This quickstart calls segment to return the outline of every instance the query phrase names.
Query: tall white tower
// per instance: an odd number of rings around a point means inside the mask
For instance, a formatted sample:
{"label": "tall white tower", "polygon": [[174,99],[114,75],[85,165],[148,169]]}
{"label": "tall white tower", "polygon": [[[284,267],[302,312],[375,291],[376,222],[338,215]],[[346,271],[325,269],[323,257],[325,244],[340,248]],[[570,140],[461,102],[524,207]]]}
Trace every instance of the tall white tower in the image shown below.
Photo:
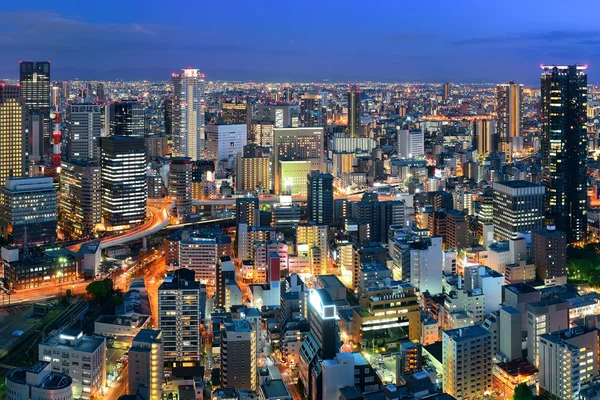
{"label": "tall white tower", "polygon": [[173,151],[174,155],[185,157],[190,157],[193,162],[203,157],[205,149],[205,122],[203,106],[205,102],[203,98],[205,85],[204,74],[200,73],[198,69],[187,68],[180,74],[172,74],[172,80],[174,92],[173,111]]}

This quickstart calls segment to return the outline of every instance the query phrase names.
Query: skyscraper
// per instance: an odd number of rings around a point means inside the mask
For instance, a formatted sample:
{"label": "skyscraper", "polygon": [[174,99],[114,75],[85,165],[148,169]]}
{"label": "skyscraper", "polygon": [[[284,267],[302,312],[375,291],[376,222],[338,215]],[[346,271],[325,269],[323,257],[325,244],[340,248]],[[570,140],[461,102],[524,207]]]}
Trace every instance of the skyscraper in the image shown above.
{"label": "skyscraper", "polygon": [[25,124],[27,111],[23,102],[20,97],[19,85],[9,85],[1,82],[0,87],[0,121],[3,121],[0,125],[0,187],[2,187],[8,177],[19,178],[27,174],[28,163],[27,158],[27,142]]}
{"label": "skyscraper", "polygon": [[234,320],[229,322],[224,322],[224,327],[221,331],[221,378],[223,386],[235,387],[239,389],[244,389],[255,390],[257,375],[256,370],[257,366],[256,353],[256,333],[249,322],[246,320]]}
{"label": "skyscraper", "polygon": [[129,392],[133,394],[139,393],[144,399],[153,400],[157,400],[161,398],[160,393],[164,377],[163,368],[164,364],[163,359],[162,331],[143,329],[133,338],[131,349],[129,351]]}
{"label": "skyscraper", "polygon": [[171,161],[169,172],[169,193],[170,197],[174,198],[176,203],[176,213],[179,218],[185,218],[191,214],[192,210],[192,169],[190,159],[185,157],[174,157]]}
{"label": "skyscraper", "polygon": [[174,94],[172,110],[172,121],[174,154],[185,157],[190,157],[194,162],[203,156],[205,148],[205,120],[203,108],[204,78],[204,74],[200,73],[198,69],[187,68],[180,74],[172,74],[172,81]]}
{"label": "skyscraper", "polygon": [[451,85],[452,84],[448,82],[443,84],[442,100],[445,102],[447,102],[450,96]]}
{"label": "skyscraper", "polygon": [[99,154],[98,139],[101,135],[102,129],[102,106],[94,104],[73,104],[67,106],[67,113],[66,124],[67,128],[66,135],[66,147],[65,158],[68,160],[72,159],[99,160]]}
{"label": "skyscraper", "polygon": [[357,86],[351,85],[348,92],[348,128],[350,137],[359,137],[360,122],[361,108],[361,97],[360,90]]}
{"label": "skyscraper", "polygon": [[110,104],[110,131],[111,135],[136,137],[143,138],[145,133],[145,127],[144,104],[136,99],[126,99]]}
{"label": "skyscraper", "polygon": [[119,136],[100,138],[101,187],[102,191],[102,217],[107,229],[112,229],[116,230],[144,222],[146,213],[147,185],[146,176],[145,148],[144,139]]}
{"label": "skyscraper", "polygon": [[584,240],[587,230],[587,136],[586,132],[587,108],[587,76],[585,72],[586,66],[572,66],[542,66],[543,70],[541,77],[541,104],[542,126],[541,142],[542,158],[542,182],[546,187],[545,207],[547,223],[555,225],[558,230],[566,232],[568,243]]}
{"label": "skyscraper", "polygon": [[20,61],[20,79],[21,93],[30,114],[37,114],[42,115],[43,121],[43,129],[42,136],[39,141],[43,144],[43,153],[46,155],[50,153],[51,138],[50,137],[50,61],[37,62],[29,61]]}
{"label": "skyscraper", "polygon": [[331,225],[333,222],[333,176],[330,174],[323,174],[317,171],[312,171],[308,176],[308,221],[317,223]]}
{"label": "skyscraper", "polygon": [[476,146],[478,154],[479,155],[484,157],[495,149],[496,125],[495,120],[488,120],[484,119],[475,122]]}
{"label": "skyscraper", "polygon": [[523,110],[522,96],[523,86],[515,83],[511,81],[509,84],[498,84],[496,88],[497,100],[497,130],[499,142],[498,145],[498,151],[505,152],[507,161],[512,160],[512,139],[521,135]]}
{"label": "skyscraper", "polygon": [[322,126],[322,95],[315,93],[307,93],[302,96],[300,103],[300,110],[301,126],[308,127],[313,127]]}
{"label": "skyscraper", "polygon": [[507,240],[516,237],[517,233],[529,233],[543,228],[543,205],[545,188],[541,185],[521,180],[497,182],[493,183],[493,214],[494,234],[495,240]]}

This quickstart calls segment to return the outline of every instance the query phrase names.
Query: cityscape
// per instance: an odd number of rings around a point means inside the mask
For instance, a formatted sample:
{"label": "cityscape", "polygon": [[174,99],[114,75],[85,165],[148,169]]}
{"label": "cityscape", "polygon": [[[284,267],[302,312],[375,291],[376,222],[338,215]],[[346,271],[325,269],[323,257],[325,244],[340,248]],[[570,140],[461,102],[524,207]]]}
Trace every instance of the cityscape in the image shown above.
{"label": "cityscape", "polygon": [[[28,58],[38,46],[56,49],[56,59],[44,60],[45,50],[28,59],[9,61],[27,35],[13,43],[0,39],[0,48],[10,56],[0,61],[0,394],[2,400],[458,400],[501,399],[600,400],[600,87],[588,76],[598,70],[598,62],[581,63],[574,44],[572,57],[558,48],[539,63],[519,61],[515,69],[491,69],[488,81],[467,67],[458,76],[449,57],[447,75],[429,76],[439,70],[424,67],[422,79],[406,79],[419,72],[410,68],[384,79],[359,79],[370,74],[359,64],[350,79],[351,61],[314,79],[297,79],[299,65],[279,66],[272,77],[251,78],[256,53],[267,58],[287,54],[277,47],[267,54],[241,46],[228,50],[248,55],[248,69],[218,71],[218,60],[183,62],[170,73],[129,71],[124,79],[72,66],[77,57],[46,38],[22,51]],[[106,24],[129,44],[128,35],[143,35],[157,41],[164,26]],[[90,58],[96,45],[91,32],[104,32],[87,20],[51,14],[55,21],[70,23],[90,40]],[[500,45],[500,36],[465,40],[459,45]],[[420,33],[394,35],[399,42],[432,40]],[[536,39],[547,43],[563,33],[567,42],[578,34],[554,31]],[[163,59],[169,68],[182,50],[173,44],[173,60]],[[372,61],[376,76],[383,76],[381,61]],[[51,15],[27,10],[32,21]],[[285,48],[297,44],[291,32]],[[10,27],[21,24],[14,11]],[[523,42],[523,36],[508,36],[503,38]]]}

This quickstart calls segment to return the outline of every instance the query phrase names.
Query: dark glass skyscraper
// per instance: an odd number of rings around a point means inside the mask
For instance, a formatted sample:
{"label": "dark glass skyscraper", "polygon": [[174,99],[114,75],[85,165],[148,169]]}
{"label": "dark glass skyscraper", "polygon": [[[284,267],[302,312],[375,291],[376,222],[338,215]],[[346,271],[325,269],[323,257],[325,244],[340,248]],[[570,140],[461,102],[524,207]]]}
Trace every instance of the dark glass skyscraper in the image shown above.
{"label": "dark glass skyscraper", "polygon": [[318,171],[312,171],[308,176],[308,221],[317,223],[318,224],[326,224],[331,225],[333,222],[333,176],[330,174],[323,174]]}
{"label": "dark glass skyscraper", "polygon": [[587,90],[587,76],[585,72],[586,66],[542,66],[543,72],[541,76],[542,154],[542,182],[546,187],[545,207],[547,223],[555,226],[559,230],[567,233],[567,241],[571,243],[585,239],[587,228],[587,138],[586,132]]}
{"label": "dark glass skyscraper", "polygon": [[359,137],[360,119],[361,110],[360,91],[357,86],[350,86],[348,93],[348,124],[350,137]]}
{"label": "dark glass skyscraper", "polygon": [[43,151],[45,155],[50,153],[50,84],[50,62],[46,61],[39,62],[27,61],[20,61],[20,76],[21,96],[25,99],[25,103],[31,116],[38,114],[43,116],[43,137],[39,138],[43,145]]}
{"label": "dark glass skyscraper", "polygon": [[134,99],[127,99],[110,104],[111,112],[110,127],[111,135],[144,138],[145,130],[144,104]]}

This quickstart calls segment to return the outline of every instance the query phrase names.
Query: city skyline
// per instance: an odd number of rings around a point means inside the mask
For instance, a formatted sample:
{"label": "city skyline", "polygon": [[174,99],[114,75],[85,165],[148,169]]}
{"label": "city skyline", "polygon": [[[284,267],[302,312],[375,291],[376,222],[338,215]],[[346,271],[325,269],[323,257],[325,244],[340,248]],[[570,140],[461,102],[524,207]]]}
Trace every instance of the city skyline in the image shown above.
{"label": "city skyline", "polygon": [[[177,7],[166,7],[158,1],[148,1],[143,9],[135,5],[119,4],[119,13],[109,4],[105,7],[68,1],[49,7],[40,1],[33,1],[26,4],[7,4],[0,13],[10,34],[0,41],[3,59],[0,63],[0,77],[15,78],[12,65],[20,60],[52,60],[54,79],[82,79],[167,80],[169,74],[189,65],[199,68],[212,80],[302,81],[337,80],[413,81],[436,82],[507,82],[536,84],[539,64],[590,64],[590,82],[596,82],[593,66],[600,62],[595,50],[600,37],[593,16],[600,5],[581,0],[573,11],[551,6],[558,1],[518,3],[511,1],[500,4],[479,4],[473,1],[449,4],[439,1],[427,5],[398,2],[383,2],[367,7],[352,2],[343,7],[336,4],[304,3],[305,9],[316,14],[312,19],[290,7],[259,7],[241,2],[230,8],[225,19],[217,5],[187,3]],[[345,29],[347,20],[359,21],[357,28],[349,32]],[[398,18],[381,19],[379,15],[397,15]],[[586,9],[585,13],[569,16],[579,9]]]}

